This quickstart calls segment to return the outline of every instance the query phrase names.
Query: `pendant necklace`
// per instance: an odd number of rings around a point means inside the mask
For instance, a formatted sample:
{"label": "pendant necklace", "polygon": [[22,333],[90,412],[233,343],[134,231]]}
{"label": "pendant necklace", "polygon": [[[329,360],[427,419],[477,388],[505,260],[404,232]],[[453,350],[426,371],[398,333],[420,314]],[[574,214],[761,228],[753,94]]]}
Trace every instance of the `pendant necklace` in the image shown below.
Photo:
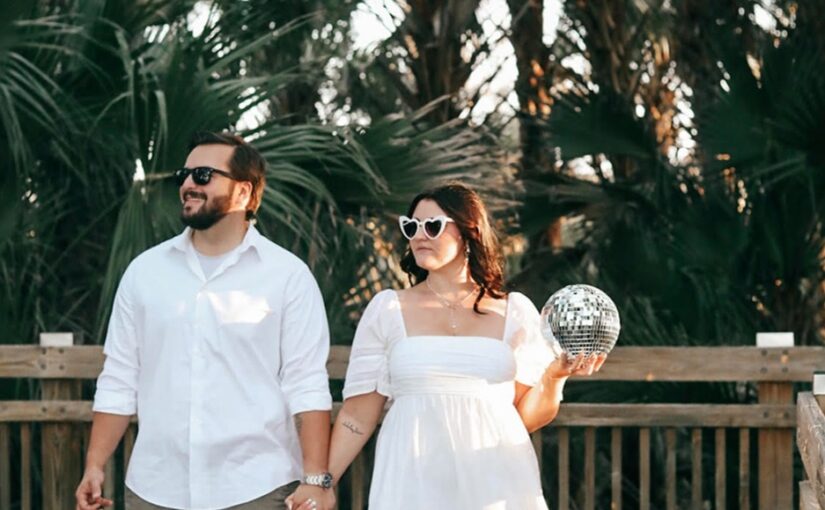
{"label": "pendant necklace", "polygon": [[455,301],[451,301],[433,289],[428,279],[425,279],[425,283],[430,291],[433,293],[440,302],[442,306],[449,310],[449,323],[451,330],[451,335],[456,336],[457,324],[455,318],[455,310],[461,306],[475,291],[475,287],[469,291],[464,297]]}

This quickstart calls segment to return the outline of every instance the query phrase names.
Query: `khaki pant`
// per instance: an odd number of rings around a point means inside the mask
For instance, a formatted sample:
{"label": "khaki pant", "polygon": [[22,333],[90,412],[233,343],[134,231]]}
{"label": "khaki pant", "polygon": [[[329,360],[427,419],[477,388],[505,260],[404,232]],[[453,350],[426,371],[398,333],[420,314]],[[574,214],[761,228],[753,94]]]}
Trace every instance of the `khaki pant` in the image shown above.
{"label": "khaki pant", "polygon": [[[286,510],[285,500],[298,486],[300,482],[296,481],[278,488],[271,492],[254,500],[238,505],[230,507],[226,510]],[[136,495],[127,486],[125,496],[125,510],[170,510],[165,507],[161,507],[147,502]]]}

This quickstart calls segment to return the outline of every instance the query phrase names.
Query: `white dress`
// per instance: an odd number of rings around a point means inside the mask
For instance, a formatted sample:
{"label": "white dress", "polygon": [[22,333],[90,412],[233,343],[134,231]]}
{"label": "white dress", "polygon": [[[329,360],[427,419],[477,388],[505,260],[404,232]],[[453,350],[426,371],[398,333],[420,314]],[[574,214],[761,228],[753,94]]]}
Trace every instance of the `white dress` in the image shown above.
{"label": "white dress", "polygon": [[397,293],[387,289],[376,295],[366,308],[355,335],[343,394],[346,398],[375,391],[392,399],[392,405],[383,422],[378,438],[369,501],[369,510],[422,510],[443,509],[466,510],[547,510],[542,493],[538,464],[528,433],[514,406],[515,381],[531,386],[536,384],[555,355],[540,334],[540,317],[534,305],[521,293],[509,293],[503,339],[470,336],[407,336]]}

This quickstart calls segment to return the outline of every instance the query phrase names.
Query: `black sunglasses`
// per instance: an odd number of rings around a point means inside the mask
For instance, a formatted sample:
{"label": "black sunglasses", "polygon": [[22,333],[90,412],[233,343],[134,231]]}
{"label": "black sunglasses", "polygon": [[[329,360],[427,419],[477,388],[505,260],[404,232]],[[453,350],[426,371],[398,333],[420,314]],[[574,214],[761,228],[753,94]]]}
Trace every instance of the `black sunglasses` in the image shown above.
{"label": "black sunglasses", "polygon": [[189,168],[183,167],[175,171],[174,176],[179,187],[183,185],[189,175],[191,174],[194,183],[201,186],[209,183],[214,172],[233,180],[237,180],[228,172],[211,167],[201,166],[202,167]]}

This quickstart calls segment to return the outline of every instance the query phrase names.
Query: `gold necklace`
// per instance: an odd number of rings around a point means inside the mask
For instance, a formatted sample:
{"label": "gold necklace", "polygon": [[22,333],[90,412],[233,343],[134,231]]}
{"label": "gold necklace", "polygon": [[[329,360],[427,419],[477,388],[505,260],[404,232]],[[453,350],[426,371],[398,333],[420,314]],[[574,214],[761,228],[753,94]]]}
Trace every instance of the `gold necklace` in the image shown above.
{"label": "gold necklace", "polygon": [[428,279],[425,279],[425,283],[429,290],[434,294],[444,307],[449,310],[449,318],[451,333],[454,337],[456,335],[457,325],[455,318],[455,310],[461,306],[467,298],[474,294],[476,289],[475,286],[462,298],[453,302],[448,299],[433,289]]}

